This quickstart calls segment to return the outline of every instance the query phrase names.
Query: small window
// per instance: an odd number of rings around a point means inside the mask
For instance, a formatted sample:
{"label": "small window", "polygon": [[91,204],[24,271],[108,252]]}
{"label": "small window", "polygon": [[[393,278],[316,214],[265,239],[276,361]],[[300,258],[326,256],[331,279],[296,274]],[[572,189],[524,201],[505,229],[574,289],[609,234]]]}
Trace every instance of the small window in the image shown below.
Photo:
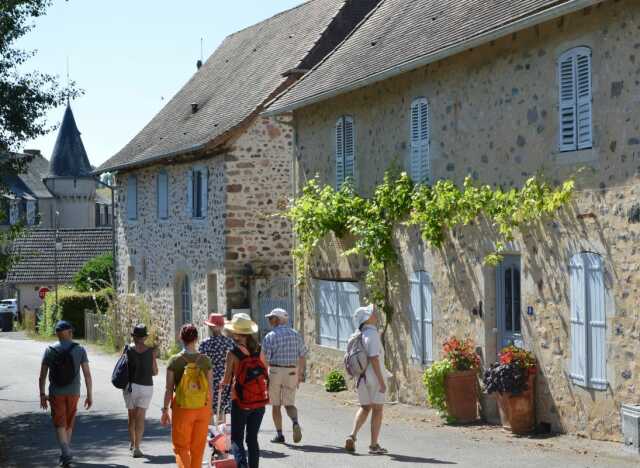
{"label": "small window", "polygon": [[411,315],[412,351],[411,358],[414,363],[422,365],[433,362],[433,327],[432,304],[432,285],[428,272],[420,271],[414,273],[410,279],[411,309]]}
{"label": "small window", "polygon": [[168,175],[165,171],[160,171],[157,176],[157,200],[158,218],[162,220],[168,219]]}
{"label": "small window", "polygon": [[595,253],[583,252],[572,257],[569,267],[570,277],[570,292],[571,326],[570,330],[571,346],[571,377],[574,383],[585,387],[600,390],[606,390],[607,386],[606,369],[606,324],[604,270],[601,256]]}
{"label": "small window", "polygon": [[355,175],[355,149],[354,126],[354,121],[352,117],[348,116],[344,116],[339,118],[336,124],[336,189],[340,189],[345,181],[354,179]]}
{"label": "small window", "polygon": [[578,47],[568,51],[561,56],[558,61],[559,105],[559,150],[564,152],[593,148],[592,99],[592,50],[587,47]]}
{"label": "small window", "polygon": [[431,128],[429,103],[426,98],[417,98],[411,103],[410,120],[410,155],[409,170],[412,180],[417,183],[429,183],[431,179],[430,132]]}
{"label": "small window", "polygon": [[182,324],[192,323],[192,304],[190,284],[189,278],[186,274],[182,279],[181,292],[181,316]]}
{"label": "small window", "polygon": [[127,179],[127,219],[132,221],[137,220],[138,216],[138,209],[137,196],[138,192],[137,181],[137,176],[131,174]]}
{"label": "small window", "polygon": [[320,345],[345,350],[349,337],[354,333],[355,329],[352,319],[352,314],[360,305],[360,295],[358,283],[352,282],[318,281],[317,299],[318,309],[318,341]]}
{"label": "small window", "polygon": [[219,313],[218,308],[218,293],[217,274],[213,273],[207,274],[207,285],[208,313]]}
{"label": "small window", "polygon": [[208,192],[208,172],[206,168],[202,167],[197,167],[188,172],[187,177],[187,211],[193,219],[205,219],[207,214]]}

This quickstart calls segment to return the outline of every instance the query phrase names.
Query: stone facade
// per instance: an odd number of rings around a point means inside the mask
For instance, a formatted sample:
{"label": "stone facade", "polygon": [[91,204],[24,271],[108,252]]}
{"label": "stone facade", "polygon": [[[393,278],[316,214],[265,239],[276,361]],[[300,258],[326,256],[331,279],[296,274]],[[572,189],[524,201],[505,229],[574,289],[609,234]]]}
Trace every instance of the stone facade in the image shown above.
{"label": "stone facade", "polygon": [[[249,292],[256,280],[291,275],[291,227],[280,218],[273,216],[291,191],[290,168],[293,149],[291,125],[267,118],[256,118],[230,143],[225,151],[212,154],[205,151],[161,164],[116,174],[116,186],[125,187],[128,175],[136,175],[138,215],[135,221],[126,220],[127,190],[118,190],[116,230],[119,296],[135,293],[144,299],[164,333],[163,345],[169,347],[181,322],[182,283],[187,276],[190,285],[193,321],[199,325],[210,312],[255,307],[249,300]],[[208,192],[207,213],[205,219],[193,219],[187,208],[188,173],[195,166],[208,168]],[[169,217],[165,220],[158,219],[156,178],[160,169],[168,174]],[[246,264],[252,267],[251,275],[246,272]]]}
{"label": "stone facade", "polygon": [[[530,176],[538,173],[557,183],[575,174],[578,189],[573,203],[554,218],[533,225],[508,246],[510,252],[520,257],[523,337],[525,347],[533,351],[540,363],[536,389],[538,422],[548,422],[555,431],[575,433],[598,439],[620,440],[620,404],[640,402],[640,369],[639,270],[640,252],[635,244],[640,236],[639,179],[640,112],[635,102],[640,91],[637,32],[640,25],[640,6],[632,0],[611,1],[520,32],[422,68],[293,112],[297,131],[295,178],[298,187],[317,173],[325,183],[335,182],[334,137],[336,118],[350,114],[355,121],[356,181],[358,192],[369,195],[389,167],[407,166],[409,147],[409,106],[415,97],[426,97],[430,102],[432,171],[434,179],[451,179],[459,184],[469,174],[477,181],[505,187],[519,186]],[[400,260],[393,272],[392,302],[397,313],[389,331],[388,355],[395,379],[394,392],[401,401],[423,403],[422,367],[411,363],[409,274],[423,269],[429,273],[433,282],[434,354],[437,360],[443,340],[452,335],[473,337],[485,365],[494,361],[499,348],[497,336],[496,269],[482,265],[482,257],[493,249],[496,236],[487,222],[451,232],[444,249],[428,249],[415,229],[397,228],[395,239]],[[569,259],[581,251],[597,252],[604,260],[605,282],[607,390],[599,391],[574,385],[569,377],[570,359]],[[564,52],[576,46],[589,46],[593,54],[593,149],[561,154],[558,149],[558,105],[557,58]],[[360,260],[340,257],[350,241],[329,239],[317,251],[306,286],[298,290],[300,325],[311,348],[310,368],[312,379],[321,380],[329,369],[340,367],[342,352],[318,345],[314,279],[363,279]],[[485,397],[482,405],[487,418],[495,412],[493,400]]]}

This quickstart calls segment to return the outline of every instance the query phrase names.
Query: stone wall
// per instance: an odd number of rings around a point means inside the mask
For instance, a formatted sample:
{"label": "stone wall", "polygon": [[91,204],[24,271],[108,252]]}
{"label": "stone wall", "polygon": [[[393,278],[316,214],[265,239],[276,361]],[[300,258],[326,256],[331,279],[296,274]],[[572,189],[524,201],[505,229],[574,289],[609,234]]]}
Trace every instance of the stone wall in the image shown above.
{"label": "stone wall", "polygon": [[[640,4],[628,1],[609,2],[518,33],[445,60],[295,112],[297,139],[296,181],[300,184],[317,174],[327,183],[335,181],[334,126],[338,116],[346,114],[354,116],[356,141],[356,184],[360,193],[369,195],[389,167],[406,167],[409,147],[409,106],[414,97],[427,96],[431,107],[431,143],[434,179],[447,178],[459,183],[469,174],[477,181],[507,187],[520,186],[527,177],[538,173],[557,183],[575,174],[578,188],[574,202],[555,218],[533,225],[509,245],[509,251],[521,256],[523,328],[525,346],[535,352],[541,367],[536,387],[538,422],[549,422],[556,431],[576,433],[599,439],[620,440],[620,403],[640,403],[640,370],[636,364],[640,349],[638,250],[635,243],[640,236],[638,197],[640,190],[640,126],[640,112],[635,101],[640,91],[637,32],[640,25]],[[496,334],[496,269],[484,266],[481,260],[493,247],[496,237],[490,225],[484,222],[451,233],[443,250],[428,249],[413,229],[399,228],[394,239],[401,258],[393,273],[392,301],[397,315],[390,329],[389,353],[396,384],[395,391],[402,401],[418,403],[425,401],[421,381],[422,368],[410,363],[410,342],[408,275],[421,269],[431,273],[433,284],[435,357],[440,356],[439,344],[449,335],[473,337],[486,364],[495,360],[498,346]],[[601,254],[605,263],[607,331],[607,391],[595,391],[576,386],[569,380],[569,286],[568,265],[571,255],[587,250]],[[558,93],[556,59],[569,48],[586,45],[593,49],[593,95],[594,149],[570,153],[558,152]],[[329,369],[340,366],[340,352],[318,347],[312,279],[298,293],[303,332],[312,345],[311,360],[312,379],[321,380]],[[331,239],[320,248],[311,269],[312,278],[362,278],[362,269],[357,259],[339,259],[344,246]],[[483,301],[483,316],[473,313]],[[484,410],[490,414],[490,399],[486,399]],[[530,305],[534,315],[524,313]]]}

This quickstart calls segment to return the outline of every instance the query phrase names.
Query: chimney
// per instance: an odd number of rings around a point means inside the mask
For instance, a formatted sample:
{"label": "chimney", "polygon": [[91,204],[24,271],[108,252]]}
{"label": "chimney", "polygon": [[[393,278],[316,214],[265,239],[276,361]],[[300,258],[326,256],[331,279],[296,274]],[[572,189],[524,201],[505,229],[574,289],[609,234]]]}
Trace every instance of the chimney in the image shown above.
{"label": "chimney", "polygon": [[198,71],[202,66],[203,63],[202,60],[198,60],[196,64],[197,68]]}
{"label": "chimney", "polygon": [[192,103],[191,106],[192,113],[195,114],[198,110],[198,103]]}

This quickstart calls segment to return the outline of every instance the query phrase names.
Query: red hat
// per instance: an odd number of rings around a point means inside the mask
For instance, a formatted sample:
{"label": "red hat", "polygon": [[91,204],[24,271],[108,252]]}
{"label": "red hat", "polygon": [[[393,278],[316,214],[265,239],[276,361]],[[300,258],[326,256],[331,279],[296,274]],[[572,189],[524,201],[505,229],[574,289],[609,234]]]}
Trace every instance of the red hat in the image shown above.
{"label": "red hat", "polygon": [[225,323],[225,316],[221,314],[218,314],[214,313],[209,316],[208,320],[205,320],[204,323],[205,325],[219,327],[223,327]]}

